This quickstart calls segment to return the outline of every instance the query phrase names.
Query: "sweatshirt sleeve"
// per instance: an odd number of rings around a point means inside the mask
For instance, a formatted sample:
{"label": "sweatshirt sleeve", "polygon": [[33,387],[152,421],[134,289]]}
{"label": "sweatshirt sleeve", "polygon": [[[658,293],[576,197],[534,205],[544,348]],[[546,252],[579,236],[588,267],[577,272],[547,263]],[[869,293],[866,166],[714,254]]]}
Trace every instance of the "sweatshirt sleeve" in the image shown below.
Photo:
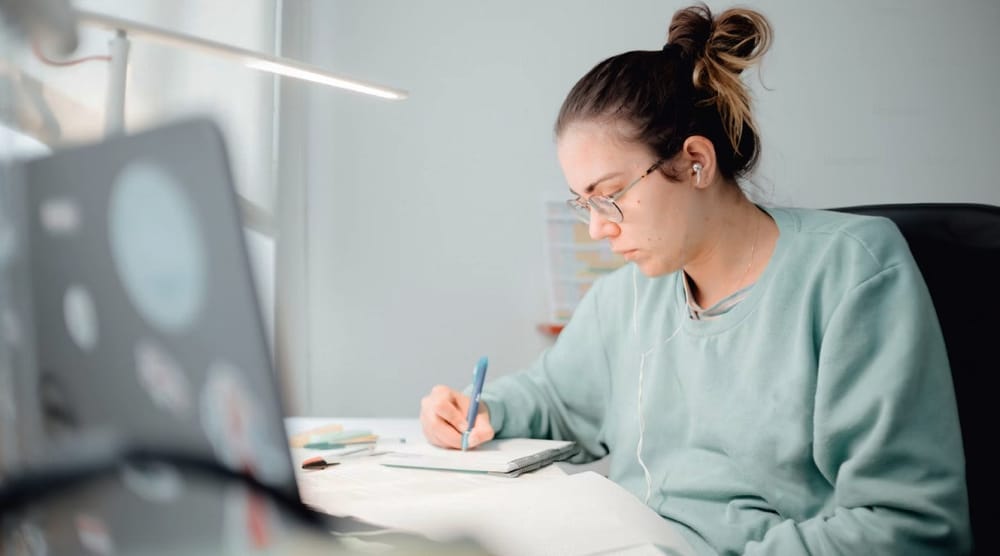
{"label": "sweatshirt sleeve", "polygon": [[570,322],[559,335],[554,345],[545,351],[528,369],[487,383],[481,396],[489,411],[491,424],[499,437],[527,437],[575,440],[583,449],[579,461],[605,456],[608,452],[599,437],[610,392],[610,378],[598,302],[603,280],[599,280],[586,294],[576,309]]}
{"label": "sweatshirt sleeve", "polygon": [[944,343],[930,296],[914,263],[902,262],[883,269],[850,290],[836,308],[822,334],[815,401],[813,457],[819,470],[834,487],[833,503],[820,511],[821,516],[800,522],[787,520],[769,530],[760,542],[747,543],[746,554],[965,554],[971,549],[963,449],[953,386]]}

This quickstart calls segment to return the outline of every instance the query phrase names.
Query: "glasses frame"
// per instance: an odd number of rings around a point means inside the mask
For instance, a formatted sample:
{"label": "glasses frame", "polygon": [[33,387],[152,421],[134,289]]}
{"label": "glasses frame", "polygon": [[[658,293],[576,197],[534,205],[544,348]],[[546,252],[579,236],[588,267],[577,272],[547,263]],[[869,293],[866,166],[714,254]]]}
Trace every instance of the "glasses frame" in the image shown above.
{"label": "glasses frame", "polygon": [[644,173],[620,190],[609,196],[592,196],[584,200],[579,197],[567,200],[566,204],[571,208],[575,216],[583,222],[589,224],[593,210],[610,222],[619,223],[623,222],[623,213],[616,201],[646,177],[658,169],[667,159],[660,159],[650,166]]}

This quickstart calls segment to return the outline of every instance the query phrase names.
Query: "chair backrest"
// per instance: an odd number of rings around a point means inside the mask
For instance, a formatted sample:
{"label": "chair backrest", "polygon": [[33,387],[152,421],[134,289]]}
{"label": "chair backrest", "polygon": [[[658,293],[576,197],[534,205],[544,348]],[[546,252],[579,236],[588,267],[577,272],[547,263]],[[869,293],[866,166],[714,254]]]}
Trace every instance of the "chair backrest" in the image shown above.
{"label": "chair backrest", "polygon": [[997,320],[1000,313],[1000,207],[977,204],[890,204],[836,208],[843,212],[887,217],[893,220],[904,236],[928,286],[945,338],[957,400],[965,452],[971,518],[976,554],[1000,554],[1000,543],[995,532],[990,530],[991,506],[997,499],[997,475],[993,461],[987,454],[996,434],[994,429],[996,397],[989,386],[992,382],[988,377],[1000,368],[1000,345]]}

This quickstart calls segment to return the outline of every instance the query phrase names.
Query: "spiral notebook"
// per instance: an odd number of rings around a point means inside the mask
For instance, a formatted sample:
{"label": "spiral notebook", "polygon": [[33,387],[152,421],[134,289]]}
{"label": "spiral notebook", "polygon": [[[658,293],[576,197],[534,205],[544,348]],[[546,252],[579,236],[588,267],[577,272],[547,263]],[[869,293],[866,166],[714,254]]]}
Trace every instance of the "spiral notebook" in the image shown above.
{"label": "spiral notebook", "polygon": [[387,466],[429,469],[488,474],[511,477],[516,477],[522,474],[568,458],[576,454],[579,449],[575,442],[570,441],[523,438],[495,439],[465,452],[457,450],[440,448],[428,444],[414,445],[385,456],[381,463]]}

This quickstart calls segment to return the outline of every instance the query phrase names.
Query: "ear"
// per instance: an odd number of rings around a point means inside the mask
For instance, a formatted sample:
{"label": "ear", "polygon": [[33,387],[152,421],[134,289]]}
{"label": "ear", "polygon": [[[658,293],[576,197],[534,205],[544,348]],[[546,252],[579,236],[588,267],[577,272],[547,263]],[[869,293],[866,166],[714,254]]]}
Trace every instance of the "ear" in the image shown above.
{"label": "ear", "polygon": [[717,173],[716,156],[713,143],[708,139],[702,136],[695,135],[687,138],[682,146],[682,166],[696,188],[704,189],[716,181]]}

